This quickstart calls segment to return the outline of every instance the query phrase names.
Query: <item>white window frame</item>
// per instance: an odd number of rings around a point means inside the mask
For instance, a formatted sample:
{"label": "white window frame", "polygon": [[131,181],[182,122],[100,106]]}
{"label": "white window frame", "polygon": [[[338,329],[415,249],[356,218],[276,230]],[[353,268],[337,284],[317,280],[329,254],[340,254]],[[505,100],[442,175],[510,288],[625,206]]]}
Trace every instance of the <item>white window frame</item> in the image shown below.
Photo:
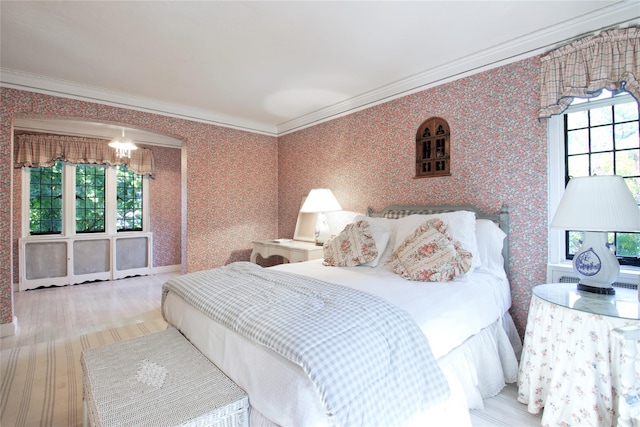
{"label": "white window frame", "polygon": [[[88,233],[76,233],[75,226],[75,197],[68,195],[75,195],[75,163],[63,162],[63,220],[62,233],[58,234],[30,235],[30,174],[31,168],[22,167],[22,238],[35,239],[41,238],[50,239],[58,237],[64,238],[87,235]],[[142,231],[117,231],[116,219],[117,207],[117,171],[116,166],[103,165],[106,169],[105,178],[105,232],[89,233],[94,236],[114,236],[126,234],[147,233],[149,229],[149,176],[142,176],[143,207]]]}
{"label": "white window frame", "polygon": [[[555,115],[548,119],[547,135],[548,175],[548,225],[552,221],[565,189],[565,167],[564,114],[571,112],[581,111],[609,105],[629,102],[629,99],[635,100],[629,93],[615,97],[600,99],[569,106],[563,113]],[[565,230],[553,228],[548,226],[548,267],[547,278],[549,283],[556,282],[561,275],[573,276],[572,260],[566,258],[566,237]],[[621,265],[619,282],[632,283],[637,284],[640,277],[640,267]]]}

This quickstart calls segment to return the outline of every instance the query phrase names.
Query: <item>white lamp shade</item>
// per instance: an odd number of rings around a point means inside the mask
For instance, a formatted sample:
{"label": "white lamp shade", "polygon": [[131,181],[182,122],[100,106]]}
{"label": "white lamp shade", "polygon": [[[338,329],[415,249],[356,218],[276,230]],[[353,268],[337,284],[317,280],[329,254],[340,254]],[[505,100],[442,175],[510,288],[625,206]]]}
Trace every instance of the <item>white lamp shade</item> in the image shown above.
{"label": "white lamp shade", "polygon": [[313,213],[337,211],[342,209],[340,205],[330,189],[312,189],[307,197],[300,210],[300,212],[307,213]]}
{"label": "white lamp shade", "polygon": [[633,196],[622,177],[615,175],[603,175],[571,178],[566,188],[551,224],[552,227],[580,231],[619,232],[635,232],[640,231],[640,211]]}

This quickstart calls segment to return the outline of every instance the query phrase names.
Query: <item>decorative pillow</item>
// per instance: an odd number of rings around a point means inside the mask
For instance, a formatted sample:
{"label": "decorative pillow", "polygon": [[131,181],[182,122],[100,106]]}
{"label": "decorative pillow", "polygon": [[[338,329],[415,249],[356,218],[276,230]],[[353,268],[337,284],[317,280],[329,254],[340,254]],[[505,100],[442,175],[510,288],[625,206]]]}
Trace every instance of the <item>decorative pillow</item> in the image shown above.
{"label": "decorative pillow", "polygon": [[376,244],[376,248],[378,249],[378,253],[374,260],[370,262],[365,263],[361,264],[368,267],[377,267],[384,254],[390,238],[390,233],[382,231],[376,230],[375,227],[372,227],[372,235]]}
{"label": "decorative pillow", "polygon": [[472,267],[472,254],[462,248],[459,242],[449,238],[448,227],[440,218],[434,218],[424,222],[411,235],[407,237],[393,253],[392,267],[394,271],[409,280],[420,281],[446,282],[466,273]]}
{"label": "decorative pillow", "polygon": [[410,215],[396,220],[395,235],[396,233],[394,251],[404,242],[406,238],[412,234],[416,228],[429,219],[439,218],[448,226],[449,234],[451,238],[460,242],[461,247],[472,253],[472,266],[474,269],[481,266],[481,258],[479,254],[475,231],[476,223],[476,217],[474,212],[470,211],[456,211],[443,213],[424,215]]}
{"label": "decorative pillow", "polygon": [[341,233],[331,240],[323,245],[324,259],[323,265],[344,267],[345,266],[355,266],[373,261],[377,257],[378,253],[375,241],[371,233],[370,226],[367,221],[362,220],[355,223],[348,224]]}
{"label": "decorative pillow", "polygon": [[[377,256],[373,261],[363,264],[363,265],[371,267],[376,267],[383,258],[386,261],[391,259],[391,254],[393,249],[390,240],[392,233],[392,227],[394,220],[384,218],[368,217],[361,215],[355,216],[355,221],[363,220],[369,222],[371,229],[371,233],[375,241],[378,252]],[[384,250],[389,247],[388,251]]]}

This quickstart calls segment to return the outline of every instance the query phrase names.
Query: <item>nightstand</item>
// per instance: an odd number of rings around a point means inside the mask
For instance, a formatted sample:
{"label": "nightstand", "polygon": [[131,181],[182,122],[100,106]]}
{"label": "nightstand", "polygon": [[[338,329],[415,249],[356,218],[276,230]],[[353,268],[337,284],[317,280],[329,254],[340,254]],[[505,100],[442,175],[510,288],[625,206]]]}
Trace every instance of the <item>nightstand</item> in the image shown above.
{"label": "nightstand", "polygon": [[634,289],[616,288],[616,295],[599,295],[577,290],[574,283],[536,285],[533,289],[518,377],[518,401],[528,405],[528,412],[537,413],[544,408],[542,425],[576,425],[607,426],[616,425],[621,387],[620,375],[629,364],[634,362],[623,357],[623,344],[612,330],[627,326],[640,326],[638,292]]}
{"label": "nightstand", "polygon": [[287,262],[299,262],[323,258],[323,247],[310,242],[300,241],[285,239],[279,239],[275,240],[271,240],[253,241],[253,249],[250,258],[251,262],[255,263],[258,254],[265,258],[278,255],[284,257]]}

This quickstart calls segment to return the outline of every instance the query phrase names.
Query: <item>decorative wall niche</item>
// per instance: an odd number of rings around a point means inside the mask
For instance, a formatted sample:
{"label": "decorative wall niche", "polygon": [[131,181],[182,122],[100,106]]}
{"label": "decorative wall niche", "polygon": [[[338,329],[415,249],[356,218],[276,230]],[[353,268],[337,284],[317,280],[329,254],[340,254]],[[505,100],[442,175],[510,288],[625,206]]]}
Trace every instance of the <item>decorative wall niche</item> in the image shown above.
{"label": "decorative wall niche", "polygon": [[416,135],[416,178],[420,178],[440,176],[450,176],[450,129],[446,120],[438,117],[431,117],[421,124]]}

